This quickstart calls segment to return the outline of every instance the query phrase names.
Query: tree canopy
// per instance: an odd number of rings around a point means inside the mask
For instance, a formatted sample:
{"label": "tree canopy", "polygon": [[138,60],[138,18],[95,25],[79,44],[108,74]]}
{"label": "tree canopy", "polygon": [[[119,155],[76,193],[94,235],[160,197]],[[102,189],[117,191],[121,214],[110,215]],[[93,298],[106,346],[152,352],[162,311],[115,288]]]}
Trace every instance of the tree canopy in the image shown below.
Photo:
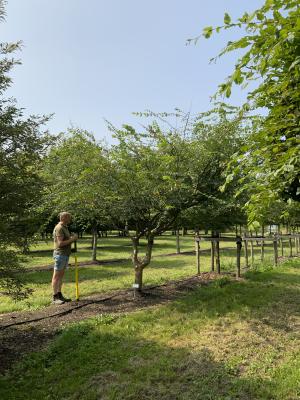
{"label": "tree canopy", "polygon": [[[15,273],[21,269],[15,252],[7,250],[7,246],[23,246],[23,242],[20,237],[20,229],[25,220],[32,217],[32,209],[39,200],[43,183],[38,173],[43,156],[54,139],[46,132],[41,131],[43,125],[49,118],[45,116],[32,116],[28,118],[23,118],[23,110],[17,108],[16,100],[4,97],[5,90],[11,85],[11,79],[8,74],[16,63],[20,63],[10,55],[20,49],[21,43],[0,43],[0,130],[1,134],[0,139],[0,287],[7,293],[15,297],[26,295],[26,290],[22,290],[22,285]],[[0,0],[0,20],[4,21],[4,2]]]}
{"label": "tree canopy", "polygon": [[216,27],[206,27],[203,32],[204,38],[209,38],[214,32],[218,33],[223,30],[235,27],[244,28],[247,34],[235,41],[228,42],[218,57],[235,50],[244,50],[244,54],[237,60],[234,71],[224,83],[220,84],[217,95],[222,95],[230,97],[233,84],[247,87],[248,83],[254,81],[258,82],[255,88],[248,93],[248,102],[243,106],[244,110],[267,109],[267,115],[255,126],[247,144],[235,158],[232,164],[234,173],[243,169],[244,174],[247,178],[247,183],[252,180],[252,192],[250,202],[264,201],[268,199],[281,198],[299,201],[300,197],[300,142],[299,138],[300,128],[300,92],[299,88],[300,78],[300,15],[299,0],[266,0],[263,6],[250,14],[246,13],[233,22],[227,12],[224,17],[224,25]]}
{"label": "tree canopy", "polygon": [[[111,194],[113,190],[112,169],[106,149],[97,142],[92,134],[81,129],[75,128],[70,128],[66,134],[62,135],[44,160],[42,174],[46,183],[43,193],[43,197],[41,206],[49,215],[56,215],[63,210],[67,210],[71,212],[77,222],[85,224],[86,228],[91,228],[96,238],[97,235],[97,227],[100,223],[103,225],[109,222],[109,214],[111,199]],[[96,242],[95,244],[93,259],[96,259]]]}

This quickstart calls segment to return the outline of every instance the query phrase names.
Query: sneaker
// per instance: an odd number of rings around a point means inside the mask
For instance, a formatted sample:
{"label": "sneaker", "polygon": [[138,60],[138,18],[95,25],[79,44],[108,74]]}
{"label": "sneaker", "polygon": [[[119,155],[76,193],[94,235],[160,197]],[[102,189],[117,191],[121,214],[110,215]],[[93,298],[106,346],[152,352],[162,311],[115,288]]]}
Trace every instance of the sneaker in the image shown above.
{"label": "sneaker", "polygon": [[65,303],[63,300],[57,297],[55,298],[53,298],[52,304],[59,305],[61,305]]}
{"label": "sneaker", "polygon": [[64,302],[69,302],[72,300],[68,298],[65,298],[61,292],[60,291],[58,294],[58,298]]}

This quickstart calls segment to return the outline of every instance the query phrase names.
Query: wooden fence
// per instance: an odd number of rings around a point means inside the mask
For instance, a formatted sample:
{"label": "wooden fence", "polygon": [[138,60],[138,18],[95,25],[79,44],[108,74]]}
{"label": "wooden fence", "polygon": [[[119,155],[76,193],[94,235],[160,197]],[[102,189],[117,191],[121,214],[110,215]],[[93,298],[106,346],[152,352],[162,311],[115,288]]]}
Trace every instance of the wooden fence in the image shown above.
{"label": "wooden fence", "polygon": [[281,257],[284,257],[284,244],[288,241],[289,253],[289,257],[297,256],[300,251],[300,233],[296,234],[285,234],[287,235],[275,234],[274,236],[264,237],[259,236],[243,237],[238,236],[234,237],[219,237],[197,236],[195,238],[196,262],[198,275],[200,274],[201,266],[201,261],[200,257],[201,251],[201,242],[207,241],[211,243],[211,271],[215,271],[215,263],[217,273],[221,274],[220,249],[220,242],[236,243],[236,276],[240,278],[241,270],[241,253],[242,247],[244,247],[245,267],[249,268],[250,265],[249,260],[249,249],[250,251],[250,255],[251,265],[254,265],[255,250],[254,243],[260,247],[260,261],[264,260],[265,247],[269,242],[273,248],[273,253],[274,265],[278,265],[279,254],[278,256],[279,247],[280,245]]}

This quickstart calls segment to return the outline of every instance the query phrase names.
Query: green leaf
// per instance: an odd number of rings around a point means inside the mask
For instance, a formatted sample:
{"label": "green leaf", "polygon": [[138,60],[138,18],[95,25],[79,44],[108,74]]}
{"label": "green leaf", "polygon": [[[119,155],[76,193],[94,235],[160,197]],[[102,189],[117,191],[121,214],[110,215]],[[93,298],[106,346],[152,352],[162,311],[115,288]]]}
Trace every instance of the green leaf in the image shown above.
{"label": "green leaf", "polygon": [[226,184],[227,184],[233,181],[234,175],[232,174],[228,174],[226,178]]}
{"label": "green leaf", "polygon": [[210,35],[211,37],[213,31],[213,27],[211,26],[207,26],[209,27],[205,27],[203,30],[203,36],[206,38],[210,38]]}
{"label": "green leaf", "polygon": [[267,63],[268,62],[264,59],[263,58],[260,64],[259,69],[262,75],[264,74],[266,70]]}
{"label": "green leaf", "polygon": [[263,13],[260,11],[259,10],[256,14],[257,19],[260,21],[262,21],[264,18],[264,13]]}
{"label": "green leaf", "polygon": [[225,192],[226,186],[226,182],[225,184],[219,187],[220,192],[223,193]]}
{"label": "green leaf", "polygon": [[247,103],[246,102],[243,106],[243,110],[245,111],[249,111],[250,109],[250,105]]}
{"label": "green leaf", "polygon": [[274,0],[266,0],[266,3],[265,4],[267,8],[271,8],[274,4]]}
{"label": "green leaf", "polygon": [[231,95],[231,85],[227,85],[226,92],[225,90],[225,95],[228,99]]}
{"label": "green leaf", "polygon": [[224,18],[224,22],[227,26],[228,25],[231,23],[231,18],[228,13],[225,13]]}
{"label": "green leaf", "polygon": [[241,73],[241,70],[239,69],[237,69],[232,76],[233,81],[237,84],[238,84],[238,85],[242,83],[244,78],[243,77]]}

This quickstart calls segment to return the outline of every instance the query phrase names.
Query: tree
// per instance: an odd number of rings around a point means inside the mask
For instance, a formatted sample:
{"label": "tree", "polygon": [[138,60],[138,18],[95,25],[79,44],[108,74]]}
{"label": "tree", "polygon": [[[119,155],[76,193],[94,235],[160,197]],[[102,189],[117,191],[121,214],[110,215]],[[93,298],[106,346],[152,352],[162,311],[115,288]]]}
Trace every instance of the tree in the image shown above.
{"label": "tree", "polygon": [[[169,126],[168,130],[164,132],[155,120],[144,129],[143,133],[138,133],[132,126],[124,125],[122,129],[117,129],[110,124],[109,126],[118,141],[118,145],[112,146],[111,155],[117,173],[115,186],[116,190],[113,209],[111,210],[116,222],[126,229],[132,242],[132,260],[135,273],[135,283],[139,285],[139,289],[141,292],[143,281],[143,270],[151,261],[153,245],[155,236],[171,228],[180,211],[190,206],[197,191],[197,179],[194,175],[193,164],[194,157],[191,157],[192,148],[190,141],[183,133]],[[147,243],[144,257],[139,256],[139,239],[146,236]],[[161,119],[162,114],[156,116]]]}
{"label": "tree", "polygon": [[193,137],[199,158],[198,167],[201,172],[199,186],[200,193],[205,193],[200,203],[185,211],[182,216],[183,219],[187,225],[197,230],[201,229],[217,231],[220,231],[238,224],[245,222],[245,214],[242,208],[242,204],[248,199],[245,192],[242,198],[236,199],[234,195],[235,190],[238,186],[238,179],[232,177],[231,186],[222,191],[219,190],[224,181],[224,173],[231,158],[246,142],[249,132],[249,125],[240,114],[238,108],[229,106],[221,103],[215,108],[208,112],[199,114],[196,119],[193,130]]}
{"label": "tree", "polygon": [[[20,232],[18,228],[20,220],[24,221],[31,213],[32,208],[39,200],[43,183],[38,173],[42,159],[49,145],[53,140],[47,132],[41,132],[41,126],[47,122],[48,117],[31,116],[27,119],[23,118],[23,111],[17,108],[15,100],[5,98],[4,93],[11,83],[8,73],[14,65],[20,62],[8,56],[20,48],[20,42],[16,43],[0,43],[0,129],[1,133],[0,142],[0,286],[4,294],[8,294],[16,298],[24,296],[28,293],[15,273],[22,271],[15,252],[7,250],[7,246],[20,246]],[[0,0],[0,19],[4,20],[4,2]]]}
{"label": "tree", "polygon": [[218,33],[223,29],[229,29],[233,27],[243,27],[246,31],[246,35],[235,41],[229,42],[219,56],[238,49],[245,49],[244,55],[237,61],[233,73],[219,87],[218,95],[224,95],[230,97],[233,84],[246,86],[251,81],[259,81],[257,87],[248,93],[248,102],[244,106],[244,110],[263,108],[267,109],[267,116],[261,119],[260,124],[256,125],[247,145],[235,159],[233,167],[235,173],[243,169],[248,183],[251,179],[255,187],[249,204],[274,198],[292,199],[299,202],[300,196],[300,143],[299,139],[300,125],[300,115],[299,111],[300,99],[300,9],[298,0],[266,0],[263,6],[250,14],[246,13],[234,23],[226,12],[224,19],[224,25],[215,28],[211,27],[204,28],[203,35],[208,39],[214,31]]}
{"label": "tree", "polygon": [[93,236],[93,243],[92,260],[96,262],[97,240],[97,227],[101,221],[102,225],[108,222],[108,212],[107,210],[110,206],[110,195],[112,188],[112,167],[109,160],[107,152],[104,147],[97,143],[93,135],[86,131],[76,128],[71,128],[66,135],[62,135],[57,143],[52,148],[44,162],[43,175],[47,183],[44,192],[42,208],[48,210],[49,215],[57,214],[63,210],[67,210],[71,212],[78,223],[82,223],[91,228]]}
{"label": "tree", "polygon": [[[209,202],[218,201],[221,197],[225,198],[225,194],[220,193],[219,188],[220,182],[217,177],[221,174],[224,152],[214,148],[216,142],[227,138],[225,128],[219,131],[215,127],[215,136],[212,140],[213,128],[209,132],[208,125],[203,122],[203,118],[199,118],[196,123],[193,119],[189,121],[185,114],[178,111],[177,115],[180,119],[179,128],[174,127],[166,120],[167,114],[158,114],[148,113],[144,115],[155,118],[153,122],[144,128],[143,132],[139,133],[131,126],[126,125],[121,129],[117,129],[110,125],[119,143],[112,150],[112,157],[117,172],[116,193],[113,210],[116,220],[124,225],[128,225],[129,236],[133,246],[132,260],[135,273],[135,283],[142,289],[144,268],[150,264],[155,236],[173,228],[175,222],[183,211],[200,204],[204,206]],[[141,237],[145,237],[147,241],[145,256],[139,257],[139,241]],[[231,144],[235,141],[228,140]]]}

